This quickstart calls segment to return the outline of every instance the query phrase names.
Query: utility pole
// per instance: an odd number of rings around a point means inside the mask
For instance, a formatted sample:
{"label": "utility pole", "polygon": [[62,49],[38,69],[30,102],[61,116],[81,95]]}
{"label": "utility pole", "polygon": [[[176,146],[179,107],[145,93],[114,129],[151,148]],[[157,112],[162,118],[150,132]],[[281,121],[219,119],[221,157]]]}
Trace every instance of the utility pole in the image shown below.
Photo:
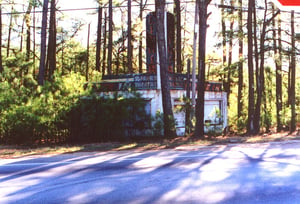
{"label": "utility pole", "polygon": [[291,77],[290,86],[290,90],[289,95],[290,93],[291,111],[291,117],[290,132],[294,132],[296,129],[296,122],[295,117],[296,119],[295,105],[296,101],[295,100],[295,84],[296,68],[295,70],[296,65],[295,52],[296,52],[295,47],[295,31],[294,14],[294,10],[292,10],[291,13],[291,41],[292,45],[291,56]]}
{"label": "utility pole", "polygon": [[196,63],[197,55],[197,42],[199,27],[199,19],[198,15],[199,11],[199,0],[196,0],[195,7],[195,15],[194,30],[193,47],[193,52],[192,69],[192,107],[194,108],[196,104],[196,71],[196,67],[197,61]]}

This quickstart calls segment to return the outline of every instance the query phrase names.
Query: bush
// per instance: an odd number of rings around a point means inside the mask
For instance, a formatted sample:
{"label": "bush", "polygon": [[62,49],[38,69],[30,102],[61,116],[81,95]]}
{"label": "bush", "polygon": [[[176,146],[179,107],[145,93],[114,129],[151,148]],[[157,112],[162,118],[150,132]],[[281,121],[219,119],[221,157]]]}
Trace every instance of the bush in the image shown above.
{"label": "bush", "polygon": [[85,81],[84,77],[79,74],[72,73],[65,76],[55,76],[53,81],[47,82],[42,86],[38,86],[36,82],[31,75],[24,75],[21,81],[12,72],[0,75],[0,141],[5,143],[14,144],[27,144],[46,143],[69,142],[93,142],[112,141],[125,139],[135,134],[134,131],[140,131],[146,128],[151,128],[151,117],[145,114],[145,101],[137,94],[133,92],[129,92],[124,95],[116,94],[112,97],[100,97],[92,93],[89,89],[83,90]]}
{"label": "bush", "polygon": [[[0,100],[0,138],[3,142],[13,144],[22,144],[26,143],[30,144],[38,142],[49,142],[62,141],[66,140],[67,134],[69,128],[70,120],[69,113],[77,103],[79,97],[83,92],[83,86],[84,78],[77,74],[72,74],[62,77],[56,77],[55,82],[46,82],[43,87],[37,86],[34,80],[29,76],[24,77],[25,80],[12,79],[11,75],[3,74],[0,79],[5,79],[0,84],[0,89],[1,93]],[[12,81],[14,83],[8,83],[8,81]]]}
{"label": "bush", "polygon": [[150,116],[145,113],[145,102],[139,95],[135,94],[125,97],[122,95],[117,94],[112,97],[102,97],[98,96],[82,97],[75,108],[72,111],[72,123],[70,128],[71,132],[70,141],[77,142],[91,142],[118,141],[126,139],[131,136],[130,130],[139,130],[147,128],[151,122],[148,120]]}

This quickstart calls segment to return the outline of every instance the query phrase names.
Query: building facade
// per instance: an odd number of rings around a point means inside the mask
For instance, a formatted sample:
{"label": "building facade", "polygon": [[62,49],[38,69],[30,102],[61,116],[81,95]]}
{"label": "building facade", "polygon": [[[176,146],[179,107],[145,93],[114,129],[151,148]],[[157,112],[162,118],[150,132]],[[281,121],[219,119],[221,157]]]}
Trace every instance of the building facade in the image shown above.
{"label": "building facade", "polygon": [[[146,102],[145,111],[154,118],[159,113],[163,114],[162,97],[161,90],[159,84],[160,82],[158,74],[150,74],[137,74],[113,76],[104,76],[102,82],[94,84],[94,88],[97,93],[102,96],[111,96],[118,91],[119,93],[133,91],[139,92],[141,96]],[[227,94],[223,90],[222,83],[214,82],[206,82],[205,101],[205,132],[222,132],[227,125]],[[185,110],[186,104],[185,100],[188,95],[187,90],[190,90],[192,81],[187,81],[192,77],[188,77],[187,74],[181,74],[169,73],[170,88],[170,92],[172,100],[173,110],[176,123],[177,133],[179,135],[185,135]]]}

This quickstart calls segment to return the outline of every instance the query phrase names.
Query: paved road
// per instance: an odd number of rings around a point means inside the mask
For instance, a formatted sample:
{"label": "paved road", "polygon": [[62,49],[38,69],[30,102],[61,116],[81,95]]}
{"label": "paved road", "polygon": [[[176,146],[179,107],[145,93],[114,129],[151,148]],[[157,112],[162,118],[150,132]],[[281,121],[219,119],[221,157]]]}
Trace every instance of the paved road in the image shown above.
{"label": "paved road", "polygon": [[83,153],[34,157],[26,157],[18,159],[7,159],[0,160],[0,203],[96,203],[239,203],[300,203],[300,141],[293,142],[219,146],[184,148],[173,150],[138,152],[129,152]]}

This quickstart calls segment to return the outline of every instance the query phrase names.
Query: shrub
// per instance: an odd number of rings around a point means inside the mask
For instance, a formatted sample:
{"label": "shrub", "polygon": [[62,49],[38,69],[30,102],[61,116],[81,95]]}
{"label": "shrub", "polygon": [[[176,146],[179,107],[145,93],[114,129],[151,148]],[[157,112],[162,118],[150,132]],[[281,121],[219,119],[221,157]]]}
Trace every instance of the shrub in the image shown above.
{"label": "shrub", "polygon": [[112,97],[103,97],[94,95],[87,97],[82,97],[76,106],[72,111],[72,123],[70,129],[72,134],[71,135],[70,140],[74,142],[97,142],[110,141],[123,140],[131,136],[128,130],[133,129],[137,130],[147,128],[147,116],[144,109],[145,105],[145,101],[137,94],[132,94],[130,97],[117,94]]}
{"label": "shrub", "polygon": [[[83,93],[83,86],[84,78],[77,74],[72,74],[62,77],[57,76],[55,82],[46,82],[43,87],[37,86],[33,79],[29,75],[25,78],[27,82],[26,84],[17,79],[11,79],[9,75],[4,75],[0,77],[6,80],[0,83],[0,90],[2,93],[0,97],[0,138],[4,143],[22,144],[27,143],[44,142],[63,141],[67,135],[64,133],[68,132],[70,117],[69,113],[78,100],[79,96]],[[8,81],[13,81],[13,83],[8,83]]]}

